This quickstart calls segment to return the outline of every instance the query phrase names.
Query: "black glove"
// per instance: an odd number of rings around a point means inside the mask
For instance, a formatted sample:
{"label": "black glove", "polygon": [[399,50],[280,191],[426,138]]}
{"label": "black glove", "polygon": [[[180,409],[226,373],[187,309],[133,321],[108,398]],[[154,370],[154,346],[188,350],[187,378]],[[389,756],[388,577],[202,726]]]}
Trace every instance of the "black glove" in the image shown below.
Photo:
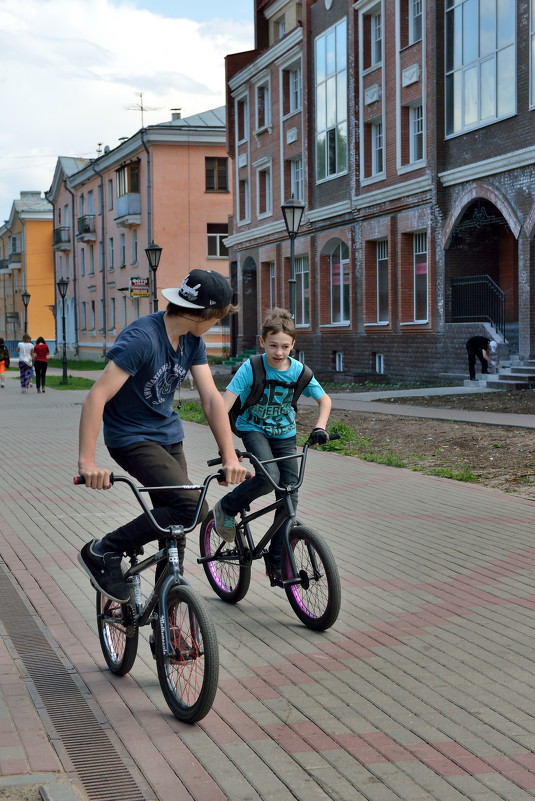
{"label": "black glove", "polygon": [[310,445],[322,445],[326,444],[329,440],[329,435],[324,429],[320,428],[315,428],[309,436],[308,441]]}

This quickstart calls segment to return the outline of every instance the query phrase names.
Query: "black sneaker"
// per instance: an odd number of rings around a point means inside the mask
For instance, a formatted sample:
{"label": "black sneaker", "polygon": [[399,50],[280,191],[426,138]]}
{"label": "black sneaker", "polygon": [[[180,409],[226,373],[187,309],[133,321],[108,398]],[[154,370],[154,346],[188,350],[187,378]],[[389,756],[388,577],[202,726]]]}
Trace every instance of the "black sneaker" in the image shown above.
{"label": "black sneaker", "polygon": [[95,553],[92,547],[96,540],[84,546],[78,555],[78,560],[83,568],[90,578],[93,586],[112,600],[122,603],[128,602],[130,598],[129,587],[125,581],[121,567],[122,555],[115,552],[108,552],[101,556]]}

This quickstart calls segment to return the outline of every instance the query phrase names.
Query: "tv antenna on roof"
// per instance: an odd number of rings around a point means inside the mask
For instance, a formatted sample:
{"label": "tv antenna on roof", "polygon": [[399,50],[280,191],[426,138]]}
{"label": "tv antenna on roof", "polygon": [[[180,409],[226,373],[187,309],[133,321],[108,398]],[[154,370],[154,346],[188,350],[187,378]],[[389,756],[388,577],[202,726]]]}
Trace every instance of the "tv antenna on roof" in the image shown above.
{"label": "tv antenna on roof", "polygon": [[144,128],[144,112],[148,112],[160,110],[162,107],[150,107],[144,106],[143,101],[143,92],[138,92],[134,93],[139,97],[139,102],[134,105],[125,107],[126,110],[140,111],[141,115],[141,127]]}

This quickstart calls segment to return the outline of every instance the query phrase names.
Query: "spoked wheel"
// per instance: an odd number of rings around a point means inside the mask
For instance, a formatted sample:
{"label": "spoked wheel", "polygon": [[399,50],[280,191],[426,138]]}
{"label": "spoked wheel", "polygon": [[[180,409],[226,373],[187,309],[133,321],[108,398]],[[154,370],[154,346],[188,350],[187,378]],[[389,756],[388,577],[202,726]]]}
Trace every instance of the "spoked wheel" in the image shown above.
{"label": "spoked wheel", "polygon": [[[229,560],[216,558],[212,561],[202,563],[205,573],[212,588],[220,598],[230,603],[236,603],[244,598],[250,586],[251,574],[251,565],[241,565],[237,553],[235,558]],[[200,553],[202,557],[216,554],[223,556],[235,550],[235,544],[223,541],[217,533],[212,512],[210,512],[201,524],[200,535]]]}
{"label": "spoked wheel", "polygon": [[[312,529],[302,525],[292,527],[289,536],[290,546],[293,552],[298,576],[301,580],[300,584],[289,585],[284,588],[291,606],[299,619],[310,629],[322,631],[332,626],[338,617],[341,601],[341,590],[338,569],[331,551],[324,539]],[[282,574],[284,579],[292,577],[292,570],[288,553],[283,553]]]}
{"label": "spoked wheel", "polygon": [[112,672],[120,676],[127,674],[133,666],[137,653],[139,633],[139,629],[133,622],[132,610],[130,606],[110,599],[99,591],[96,592],[96,607],[98,631],[101,646],[107,665]]}
{"label": "spoked wheel", "polygon": [[182,722],[193,723],[203,718],[210,710],[216,694],[219,670],[218,647],[215,629],[200,600],[189,586],[182,585],[171,587],[167,599],[167,614],[170,632],[172,655],[164,655],[160,632],[156,631],[156,660],[159,680],[164,697],[173,714]]}

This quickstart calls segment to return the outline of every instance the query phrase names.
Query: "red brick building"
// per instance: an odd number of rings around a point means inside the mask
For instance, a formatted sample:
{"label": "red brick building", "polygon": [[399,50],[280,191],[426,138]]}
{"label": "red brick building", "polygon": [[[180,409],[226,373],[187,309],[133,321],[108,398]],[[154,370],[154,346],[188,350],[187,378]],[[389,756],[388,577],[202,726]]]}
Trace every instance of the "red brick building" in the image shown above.
{"label": "red brick building", "polygon": [[295,317],[298,328],[297,351],[320,374],[367,375],[382,372],[395,379],[436,377],[441,372],[466,372],[465,339],[488,330],[502,344],[501,355],[535,356],[533,231],[535,227],[533,114],[535,110],[535,65],[531,54],[535,33],[535,3],[520,0],[497,3],[482,0],[357,0],[256,0],[256,50],[227,56],[228,150],[232,160],[235,197],[229,244],[231,267],[241,309],[233,341],[237,352],[254,346],[264,312],[272,305],[290,305],[290,244],[280,207],[291,195],[303,201],[305,210],[295,245]]}

